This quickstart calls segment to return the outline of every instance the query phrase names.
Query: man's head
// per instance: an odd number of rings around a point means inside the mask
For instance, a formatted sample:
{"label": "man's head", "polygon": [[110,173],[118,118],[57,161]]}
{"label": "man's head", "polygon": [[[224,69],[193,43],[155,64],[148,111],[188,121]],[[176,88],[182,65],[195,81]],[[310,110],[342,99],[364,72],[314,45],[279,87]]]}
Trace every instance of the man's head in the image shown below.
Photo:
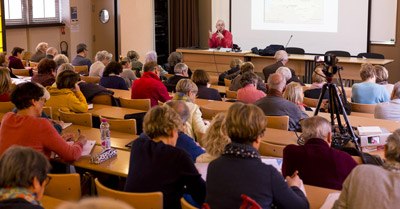
{"label": "man's head", "polygon": [[362,80],[362,81],[366,81],[371,79],[372,80],[375,82],[376,77],[375,76],[375,70],[373,65],[369,63],[363,63],[361,66],[360,72],[360,76]]}
{"label": "man's head", "polygon": [[144,64],[143,69],[144,73],[148,72],[152,72],[159,76],[159,71],[157,62],[151,61],[153,62],[148,62]]}
{"label": "man's head", "polygon": [[190,113],[189,109],[186,104],[185,102],[177,100],[171,100],[166,103],[166,104],[176,111],[181,117],[183,125],[184,124],[185,124],[188,119],[189,119]]}
{"label": "man's head", "polygon": [[392,92],[391,99],[400,99],[400,80],[398,83],[397,81],[394,85]]}
{"label": "man's head", "polygon": [[289,68],[285,67],[280,67],[276,70],[277,71],[275,72],[280,74],[285,78],[286,82],[291,79],[292,75],[292,74]]}
{"label": "man's head", "polygon": [[280,50],[276,52],[274,56],[274,58],[276,61],[277,62],[282,62],[283,66],[284,65],[288,62],[288,56],[287,52],[283,50]]}
{"label": "man's head", "polygon": [[322,117],[318,116],[314,116],[314,117],[307,118],[302,121],[302,133],[303,137],[306,141],[310,139],[317,138],[325,140],[329,145],[330,147],[331,139],[331,126],[330,122],[326,119]]}
{"label": "man's head", "polygon": [[240,66],[240,70],[242,74],[246,73],[247,72],[254,72],[254,68],[255,68],[253,64],[250,62],[245,62]]}
{"label": "man's head", "polygon": [[53,47],[49,47],[46,51],[46,55],[50,55],[55,56],[57,55],[58,51],[57,49]]}
{"label": "man's head", "polygon": [[283,92],[283,88],[284,89],[286,85],[286,81],[285,79],[282,75],[278,73],[275,73],[270,75],[267,82],[269,89],[274,89],[280,91],[278,92]]}
{"label": "man's head", "polygon": [[217,31],[221,32],[222,33],[225,29],[225,24],[223,20],[218,20],[216,24],[216,27]]}
{"label": "man's head", "polygon": [[87,47],[87,45],[83,43],[81,43],[77,45],[77,54],[82,55],[80,56],[86,57],[87,55],[87,50],[88,52]]}
{"label": "man's head", "polygon": [[175,65],[174,70],[175,75],[180,75],[186,77],[188,77],[188,66],[184,63],[179,63]]}

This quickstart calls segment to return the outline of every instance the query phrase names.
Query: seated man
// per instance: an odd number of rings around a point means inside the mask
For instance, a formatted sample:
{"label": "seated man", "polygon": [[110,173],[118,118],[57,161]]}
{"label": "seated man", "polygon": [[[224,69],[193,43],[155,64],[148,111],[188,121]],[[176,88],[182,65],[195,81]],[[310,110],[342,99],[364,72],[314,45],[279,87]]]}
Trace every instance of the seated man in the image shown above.
{"label": "seated man", "polygon": [[355,103],[366,104],[375,104],[389,101],[390,99],[389,95],[387,91],[384,86],[375,83],[376,79],[374,67],[373,65],[368,63],[361,64],[360,75],[363,82],[352,85],[352,90],[351,101]]}
{"label": "seated man", "polygon": [[[241,75],[240,75],[233,79],[231,85],[229,86],[229,90],[232,91],[237,91],[242,87],[240,81],[243,73],[250,72],[254,73],[254,65],[250,62],[244,62],[240,67]],[[265,84],[259,76],[256,77],[258,77],[257,84],[257,89],[263,91],[265,94],[267,91]]]}
{"label": "seated man", "polygon": [[216,29],[218,30],[214,33],[211,31],[209,31],[209,41],[208,39],[209,48],[215,48],[219,47],[226,48],[232,48],[233,46],[232,34],[229,31],[225,30],[225,24],[223,20],[218,20],[216,24]]}
{"label": "seated man", "polygon": [[264,112],[265,116],[281,116],[285,115],[289,116],[289,131],[297,130],[301,130],[300,121],[303,118],[308,118],[308,115],[304,112],[299,110],[296,104],[283,98],[282,97],[282,93],[285,86],[286,82],[282,75],[277,73],[275,73],[268,77],[268,82],[269,90],[267,96],[257,100],[254,104],[260,107]]}
{"label": "seated man", "polygon": [[400,82],[397,82],[394,86],[391,97],[391,101],[377,104],[375,108],[375,118],[384,119],[389,120],[400,121]]}
{"label": "seated man", "polygon": [[161,191],[163,194],[163,209],[177,209],[181,208],[180,199],[183,195],[185,189],[192,197],[195,202],[200,205],[204,202],[205,194],[205,183],[195,166],[188,153],[181,149],[175,147],[177,142],[178,132],[182,126],[182,121],[179,114],[167,105],[154,107],[146,114],[143,124],[144,133],[151,139],[139,138],[134,141],[132,145],[129,166],[129,170],[124,191],[127,192],[152,192]]}
{"label": "seated man", "polygon": [[[263,73],[266,81],[267,81],[269,76],[274,73],[275,73],[278,68],[281,67],[285,66],[289,60],[288,61],[288,56],[287,52],[283,50],[280,50],[275,53],[274,58],[276,62],[276,63],[265,67],[263,70]],[[300,81],[296,75],[294,70],[289,68],[292,76],[291,79],[287,80],[287,84],[293,81],[297,82],[304,86],[304,84]]]}
{"label": "seated man", "polygon": [[358,165],[348,153],[331,148],[331,125],[329,121],[319,116],[316,116],[305,119],[302,123],[302,131],[303,137],[306,142],[305,145],[300,146],[294,145],[287,145],[283,151],[283,157],[282,172],[284,176],[289,175],[296,171],[299,171],[299,175],[305,184],[339,190],[342,190],[342,183],[354,167]]}
{"label": "seated man", "polygon": [[83,43],[81,43],[77,45],[77,54],[75,58],[73,59],[71,64],[74,66],[80,66],[87,65],[89,70],[90,68],[92,63],[91,63],[90,59],[86,58],[88,50],[87,49],[87,45]]}
{"label": "seated man", "polygon": [[54,58],[58,53],[57,49],[53,47],[49,47],[46,51],[46,55],[45,58],[51,59],[55,59]]}
{"label": "seated man", "polygon": [[175,75],[167,79],[164,83],[166,86],[168,91],[170,92],[175,91],[175,87],[179,80],[184,79],[189,77],[188,74],[188,67],[186,64],[182,63],[179,63],[175,65],[174,69],[174,73]]}
{"label": "seated man", "polygon": [[144,73],[141,78],[134,81],[132,85],[132,89],[131,98],[134,99],[151,99],[151,107],[158,105],[158,101],[165,102],[172,99],[169,95],[166,87],[161,81],[159,77],[160,74],[157,62],[147,62],[143,68]]}

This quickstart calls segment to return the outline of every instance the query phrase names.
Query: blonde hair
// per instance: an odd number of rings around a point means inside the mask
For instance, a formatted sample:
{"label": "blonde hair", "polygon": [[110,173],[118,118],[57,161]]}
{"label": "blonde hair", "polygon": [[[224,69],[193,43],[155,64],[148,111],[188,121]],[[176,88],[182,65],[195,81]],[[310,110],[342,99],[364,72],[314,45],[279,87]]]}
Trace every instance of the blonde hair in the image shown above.
{"label": "blonde hair", "polygon": [[380,65],[375,65],[374,67],[376,78],[376,83],[385,82],[387,82],[389,76],[388,72],[386,68]]}
{"label": "blonde hair", "polygon": [[36,47],[35,50],[38,51],[42,51],[43,49],[47,49],[48,47],[48,43],[44,42],[40,42]]}
{"label": "blonde hair", "polygon": [[71,201],[60,204],[57,208],[58,209],[89,209],[87,208],[94,209],[112,209],[116,208],[121,209],[133,209],[132,206],[131,206],[126,203],[122,201],[110,198],[104,197],[91,197],[82,199],[78,202],[71,202]]}
{"label": "blonde hair", "polygon": [[175,130],[182,130],[183,123],[182,122],[181,117],[174,109],[167,105],[162,106],[156,106],[150,109],[150,111],[146,113],[143,123],[143,130],[146,134],[148,136],[152,139],[164,136],[165,137],[169,137],[171,132]]}
{"label": "blonde hair", "polygon": [[[312,78],[313,78],[313,82],[318,83],[326,82],[326,78],[324,77],[322,77],[325,76],[324,72],[322,71],[322,67],[317,67],[313,73]],[[320,75],[324,75],[322,76]]]}
{"label": "blonde hair", "polygon": [[255,67],[254,66],[251,62],[245,62],[240,66],[240,70],[242,74],[246,72],[254,70]]}
{"label": "blonde hair", "polygon": [[226,132],[225,120],[226,114],[224,113],[220,113],[215,116],[210,125],[210,127],[205,134],[201,140],[203,146],[208,154],[217,157],[221,156],[225,146],[231,141]]}
{"label": "blonde hair", "polygon": [[9,92],[11,85],[12,84],[10,74],[8,68],[4,67],[0,67],[0,95],[4,94],[5,93]]}
{"label": "blonde hair", "polygon": [[375,70],[373,65],[369,63],[363,63],[361,66],[360,72],[360,76],[362,80],[362,81],[366,81],[368,79],[373,77],[375,73]]}
{"label": "blonde hair", "polygon": [[283,98],[294,103],[295,104],[299,104],[303,103],[303,87],[297,82],[292,82],[287,85],[286,84],[286,88],[283,94]]}
{"label": "blonde hair", "polygon": [[241,67],[239,66],[243,63],[242,60],[241,60],[237,58],[233,59],[232,59],[230,63],[230,68],[234,68],[238,66]]}
{"label": "blonde hair", "polygon": [[198,88],[197,86],[192,80],[188,79],[180,79],[176,86],[176,91],[181,93],[188,94],[190,92],[196,93],[198,92]]}

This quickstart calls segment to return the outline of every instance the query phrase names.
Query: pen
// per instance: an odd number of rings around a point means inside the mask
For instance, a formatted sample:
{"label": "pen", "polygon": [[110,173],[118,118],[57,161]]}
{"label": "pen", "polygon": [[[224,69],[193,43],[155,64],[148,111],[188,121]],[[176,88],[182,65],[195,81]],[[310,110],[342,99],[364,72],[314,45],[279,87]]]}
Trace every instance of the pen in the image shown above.
{"label": "pen", "polygon": [[298,175],[298,171],[297,170],[292,174],[291,178],[293,178]]}

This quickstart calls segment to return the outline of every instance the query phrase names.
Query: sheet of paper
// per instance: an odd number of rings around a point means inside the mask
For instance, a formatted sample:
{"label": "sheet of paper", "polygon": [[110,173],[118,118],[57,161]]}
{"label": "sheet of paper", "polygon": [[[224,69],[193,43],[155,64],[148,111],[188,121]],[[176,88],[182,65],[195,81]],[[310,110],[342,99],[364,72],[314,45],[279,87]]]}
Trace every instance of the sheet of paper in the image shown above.
{"label": "sheet of paper", "polygon": [[62,129],[65,129],[72,125],[72,123],[64,123],[62,127]]}
{"label": "sheet of paper", "polygon": [[[87,143],[84,145],[82,153],[81,157],[82,156],[90,156],[93,149],[96,143],[96,141],[92,140],[87,140]],[[70,145],[71,145],[75,142],[71,141],[66,142]]]}
{"label": "sheet of paper", "polygon": [[88,110],[92,110],[93,108],[93,104],[88,104]]}
{"label": "sheet of paper", "polygon": [[320,209],[331,209],[333,206],[336,200],[339,198],[340,194],[339,192],[335,193],[330,193],[326,199],[324,203],[321,207]]}

